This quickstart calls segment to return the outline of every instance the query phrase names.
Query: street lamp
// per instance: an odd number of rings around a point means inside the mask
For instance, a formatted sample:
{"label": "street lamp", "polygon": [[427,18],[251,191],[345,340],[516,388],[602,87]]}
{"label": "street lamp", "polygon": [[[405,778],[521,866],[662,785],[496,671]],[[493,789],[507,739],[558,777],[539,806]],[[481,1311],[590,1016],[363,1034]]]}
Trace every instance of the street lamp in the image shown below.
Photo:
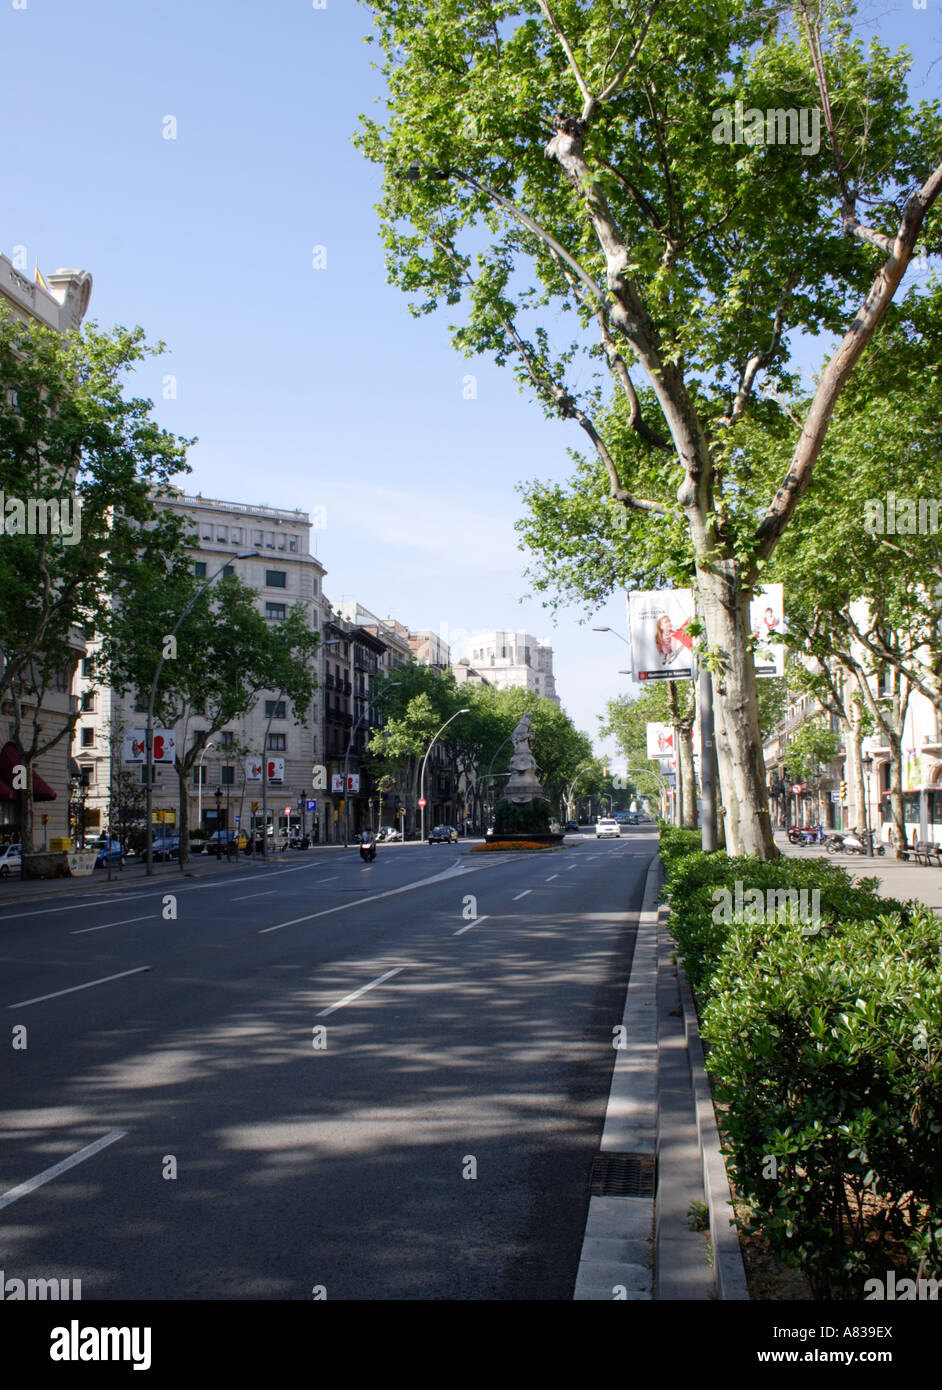
{"label": "street lamp", "polygon": [[216,805],[216,833],[219,837],[217,841],[218,849],[218,856],[221,861],[222,854],[222,839],[220,835],[221,827],[221,808],[222,794],[221,787],[217,787],[214,794]]}
{"label": "street lamp", "polygon": [[[160,676],[166,655],[168,639],[164,639],[164,645],[149,694],[145,739],[146,753],[146,876],[153,876],[152,785],[153,781],[153,719],[155,698]],[[185,606],[169,635],[170,639],[174,638],[181,625],[196,603],[211,585],[231,564],[231,560],[226,560],[200,587]],[[260,558],[260,552],[253,550],[238,553],[233,559]],[[180,852],[182,864],[183,848],[181,843]]]}
{"label": "street lamp", "polygon": [[420,778],[420,841],[424,843],[424,813],[425,809],[424,802],[424,778],[427,761],[433,747],[440,735],[451,722],[460,715],[471,712],[469,708],[464,708],[459,710],[454,714],[442,725],[430,743],[423,760]]}
{"label": "street lamp", "polygon": [[217,745],[210,741],[203,748],[198,764],[198,828],[202,830],[202,787],[203,783],[202,768],[203,759],[207,751]]}
{"label": "street lamp", "polygon": [[403,682],[396,681],[386,685],[375,701],[371,701],[365,706],[352,730],[345,753],[343,781],[343,797],[344,813],[343,817],[344,829],[344,847],[348,848],[348,767],[350,753],[358,731],[371,706],[383,699],[388,691],[402,686]]}
{"label": "street lamp", "polygon": [[866,799],[865,814],[865,827],[867,835],[869,855],[873,857],[873,832],[871,828],[870,805],[870,777],[874,764],[874,758],[870,755],[861,758],[861,766],[864,771],[865,779],[865,795]]}

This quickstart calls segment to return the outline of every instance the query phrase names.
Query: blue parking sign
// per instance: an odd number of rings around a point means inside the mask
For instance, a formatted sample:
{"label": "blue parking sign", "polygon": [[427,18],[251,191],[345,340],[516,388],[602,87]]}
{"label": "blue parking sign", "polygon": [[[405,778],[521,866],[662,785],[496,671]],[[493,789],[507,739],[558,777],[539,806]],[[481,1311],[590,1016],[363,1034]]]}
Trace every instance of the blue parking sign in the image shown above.
{"label": "blue parking sign", "polygon": [[316,812],[317,806],[317,799],[307,799],[306,804],[306,812]]}

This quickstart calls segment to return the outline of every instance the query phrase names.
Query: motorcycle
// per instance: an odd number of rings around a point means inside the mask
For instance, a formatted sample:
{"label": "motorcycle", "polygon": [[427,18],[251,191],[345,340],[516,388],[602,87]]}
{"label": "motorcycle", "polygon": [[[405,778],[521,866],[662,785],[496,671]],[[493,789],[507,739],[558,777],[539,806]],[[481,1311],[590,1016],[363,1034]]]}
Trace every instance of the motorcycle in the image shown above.
{"label": "motorcycle", "polygon": [[374,862],[376,855],[376,844],[375,840],[371,838],[370,840],[362,842],[359,847],[359,851],[362,859],[366,862]]}
{"label": "motorcycle", "polygon": [[805,846],[824,842],[826,838],[824,828],[819,826],[806,826],[802,827],[792,826],[786,827],[789,843]]}
{"label": "motorcycle", "polygon": [[[827,845],[828,852],[832,854],[843,853],[865,855],[869,854],[868,833],[859,829],[854,831],[840,833],[832,835]],[[877,843],[872,851],[878,856],[885,856],[885,846]]]}

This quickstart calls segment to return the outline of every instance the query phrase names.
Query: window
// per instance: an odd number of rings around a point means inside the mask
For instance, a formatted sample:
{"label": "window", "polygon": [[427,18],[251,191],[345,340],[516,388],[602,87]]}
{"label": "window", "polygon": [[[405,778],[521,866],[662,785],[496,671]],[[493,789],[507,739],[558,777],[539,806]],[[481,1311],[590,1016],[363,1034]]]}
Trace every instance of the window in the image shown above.
{"label": "window", "polygon": [[299,541],[297,536],[288,536],[288,550],[293,553],[297,553]]}
{"label": "window", "polygon": [[266,548],[275,549],[275,532],[267,532],[266,535],[265,544]]}
{"label": "window", "polygon": [[233,786],[235,781],[235,770],[233,766],[229,765],[225,765],[221,767],[221,785],[226,786]]}
{"label": "window", "polygon": [[242,527],[232,527],[231,534],[231,540],[233,544],[241,545],[243,536]]}
{"label": "window", "polygon": [[88,764],[81,767],[80,771],[81,775],[81,785],[84,787],[94,786],[96,781],[96,767],[92,764]]}
{"label": "window", "polygon": [[287,537],[284,533],[280,533],[278,536],[277,550],[281,551],[285,551],[287,547]]}
{"label": "window", "polygon": [[318,586],[318,580],[315,575],[312,580],[313,588],[313,593],[315,597],[318,596],[319,591]]}
{"label": "window", "polygon": [[286,747],[286,735],[282,733],[269,732],[268,747],[270,751],[285,751]]}
{"label": "window", "polygon": [[286,606],[282,604],[267,602],[265,616],[267,620],[274,621],[281,621],[285,619],[286,615]]}
{"label": "window", "polygon": [[83,693],[81,697],[81,708],[83,712],[94,712],[95,708],[95,699],[96,693],[93,689]]}
{"label": "window", "polygon": [[235,736],[233,731],[228,730],[224,730],[217,735],[220,747],[232,747],[235,742]]}
{"label": "window", "polygon": [[265,714],[267,718],[276,718],[281,719],[285,718],[286,702],[282,700],[265,700]]}
{"label": "window", "polygon": [[93,727],[83,727],[81,731],[81,748],[93,747],[95,742],[95,731]]}
{"label": "window", "polygon": [[198,787],[199,785],[205,786],[207,782],[207,769],[204,763],[193,767],[193,785]]}
{"label": "window", "polygon": [[279,570],[266,570],[266,586],[273,587],[286,588],[286,582],[287,572]]}
{"label": "window", "polygon": [[196,561],[194,564],[194,573],[197,578],[205,578],[207,574],[207,567],[206,562]]}
{"label": "window", "polygon": [[213,527],[211,522],[204,522],[201,528],[201,532],[203,540],[213,540]]}
{"label": "window", "polygon": [[256,547],[262,545],[263,541],[263,533],[260,529],[253,531],[253,543]]}
{"label": "window", "polygon": [[93,675],[94,669],[94,659],[89,657],[83,657],[80,662],[80,673],[83,678],[88,678]]}
{"label": "window", "polygon": [[222,575],[223,579],[230,577],[235,573],[233,564],[228,564],[223,568]]}
{"label": "window", "polygon": [[228,527],[219,525],[216,529],[216,537],[217,541],[228,542]]}

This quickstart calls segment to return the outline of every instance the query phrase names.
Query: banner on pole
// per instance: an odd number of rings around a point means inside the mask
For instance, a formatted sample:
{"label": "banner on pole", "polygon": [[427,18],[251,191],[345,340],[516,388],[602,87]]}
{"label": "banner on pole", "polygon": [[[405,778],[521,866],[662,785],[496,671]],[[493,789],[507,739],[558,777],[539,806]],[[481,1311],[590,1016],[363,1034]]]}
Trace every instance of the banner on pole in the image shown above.
{"label": "banner on pole", "polygon": [[649,680],[694,680],[697,674],[690,628],[694,618],[694,599],[691,589],[628,592],[628,615],[635,679],[641,682]]}
{"label": "banner on pole", "polygon": [[756,676],[760,678],[783,677],[785,667],[785,647],[781,637],[785,629],[783,587],[781,583],[765,585],[757,589],[750,603],[750,629],[756,641],[754,660]]}

